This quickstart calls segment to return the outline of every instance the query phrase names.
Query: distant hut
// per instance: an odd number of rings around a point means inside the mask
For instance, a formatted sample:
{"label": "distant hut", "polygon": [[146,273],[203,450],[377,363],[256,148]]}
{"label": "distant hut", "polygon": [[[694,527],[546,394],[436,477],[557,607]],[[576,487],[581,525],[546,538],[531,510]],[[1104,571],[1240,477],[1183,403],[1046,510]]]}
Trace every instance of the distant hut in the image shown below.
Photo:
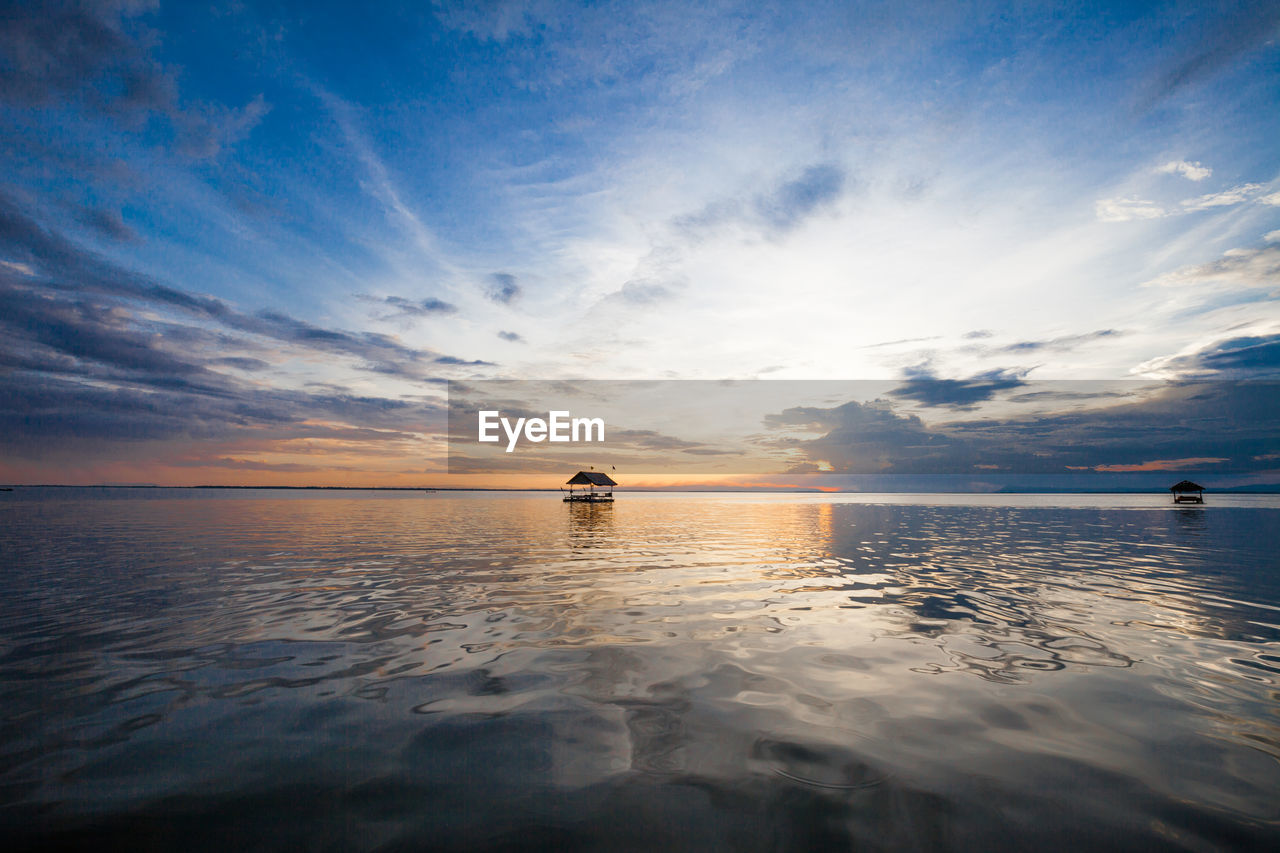
{"label": "distant hut", "polygon": [[[605,473],[592,471],[580,471],[564,484],[569,486],[569,493],[564,497],[564,501],[601,502],[613,502],[612,488],[618,484]],[[574,491],[575,486],[585,486],[587,490],[578,492]],[[608,491],[597,491],[598,487]]]}
{"label": "distant hut", "polygon": [[1204,503],[1203,492],[1205,487],[1188,480],[1184,480],[1170,487],[1170,490],[1173,494],[1175,503]]}

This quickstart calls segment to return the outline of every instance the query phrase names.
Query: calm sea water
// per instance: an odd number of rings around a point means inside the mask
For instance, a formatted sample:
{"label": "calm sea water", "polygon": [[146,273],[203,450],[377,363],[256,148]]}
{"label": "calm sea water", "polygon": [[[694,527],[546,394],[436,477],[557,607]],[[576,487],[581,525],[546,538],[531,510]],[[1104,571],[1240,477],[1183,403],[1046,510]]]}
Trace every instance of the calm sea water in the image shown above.
{"label": "calm sea water", "polygon": [[0,496],[0,836],[27,848],[405,850],[425,849],[750,850],[1280,849],[1280,499],[1211,497],[1207,508],[1172,508],[1165,497],[967,496],[623,495],[614,506],[564,505],[552,494],[206,492],[20,489]]}

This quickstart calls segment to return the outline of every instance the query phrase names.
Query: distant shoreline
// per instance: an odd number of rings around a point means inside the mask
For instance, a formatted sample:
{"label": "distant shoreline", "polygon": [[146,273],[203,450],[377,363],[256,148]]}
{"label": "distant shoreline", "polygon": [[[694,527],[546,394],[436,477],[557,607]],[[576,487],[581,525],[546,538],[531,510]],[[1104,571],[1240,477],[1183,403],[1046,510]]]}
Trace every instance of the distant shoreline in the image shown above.
{"label": "distant shoreline", "polygon": [[[1147,495],[1167,493],[1168,489],[1062,489],[1006,488],[994,491],[954,490],[905,491],[901,490],[867,491],[825,491],[818,489],[651,488],[647,487],[633,487],[623,490],[628,493],[725,494],[819,494],[842,495],[893,494],[1022,495]],[[99,484],[0,484],[0,488],[93,489],[200,490],[370,491],[395,492],[509,492],[556,493],[559,488],[497,488],[489,487],[303,486],[265,485],[207,485]],[[1280,495],[1280,485],[1274,486],[1206,489],[1205,495]]]}

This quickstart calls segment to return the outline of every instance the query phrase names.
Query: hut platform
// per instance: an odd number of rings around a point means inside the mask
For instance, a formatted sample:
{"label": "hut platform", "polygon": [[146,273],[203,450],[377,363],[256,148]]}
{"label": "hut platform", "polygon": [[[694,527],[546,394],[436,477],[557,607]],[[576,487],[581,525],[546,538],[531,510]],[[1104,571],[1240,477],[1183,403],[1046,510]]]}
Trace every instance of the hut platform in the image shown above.
{"label": "hut platform", "polygon": [[614,496],[610,493],[588,493],[582,493],[563,496],[563,502],[603,503],[607,502],[610,503],[614,501]]}

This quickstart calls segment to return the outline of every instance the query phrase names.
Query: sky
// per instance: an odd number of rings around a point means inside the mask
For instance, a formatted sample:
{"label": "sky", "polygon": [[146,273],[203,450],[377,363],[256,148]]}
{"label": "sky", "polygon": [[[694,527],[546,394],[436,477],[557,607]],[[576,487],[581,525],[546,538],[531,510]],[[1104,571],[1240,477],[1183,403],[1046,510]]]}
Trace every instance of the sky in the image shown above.
{"label": "sky", "polygon": [[[508,477],[449,474],[445,452],[448,384],[495,380],[883,380],[902,390],[881,401],[893,416],[938,430],[974,418],[973,407],[1042,380],[1130,379],[1165,383],[1152,412],[1185,398],[1180,382],[1280,379],[1280,2],[1110,3],[236,3],[0,2],[0,482],[31,483],[427,485],[516,483]],[[1133,459],[1096,461],[1092,467],[1224,458],[1222,447],[1142,457],[1140,430],[1129,435]],[[1253,475],[1280,478],[1272,448],[1250,445]],[[815,418],[815,441],[849,433],[831,415]],[[809,463],[849,457],[860,438]],[[1203,460],[1159,470],[1213,471]],[[782,424],[781,409],[751,428]]]}

